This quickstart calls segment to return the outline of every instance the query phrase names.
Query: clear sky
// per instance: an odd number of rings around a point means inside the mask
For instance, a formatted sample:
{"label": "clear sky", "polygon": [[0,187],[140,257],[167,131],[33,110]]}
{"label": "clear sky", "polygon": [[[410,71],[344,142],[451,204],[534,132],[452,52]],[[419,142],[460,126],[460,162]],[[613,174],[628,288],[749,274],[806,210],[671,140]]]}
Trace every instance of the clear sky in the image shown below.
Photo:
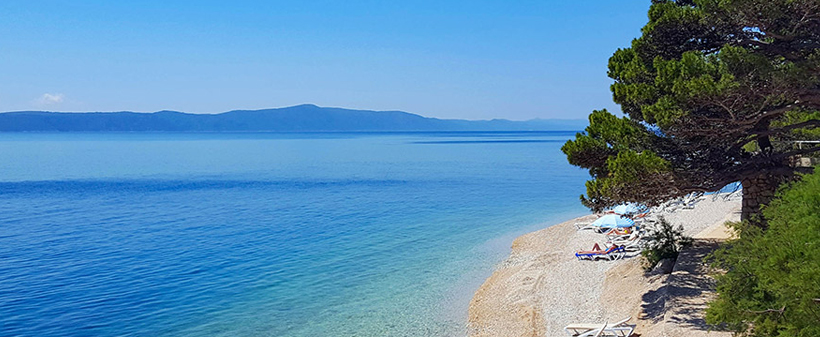
{"label": "clear sky", "polygon": [[310,103],[325,106],[380,110],[401,110],[433,117],[475,119],[585,118],[591,110],[603,108],[620,111],[611,99],[606,68],[608,57],[619,47],[627,47],[645,23],[649,0],[541,1],[301,1],[207,1],[91,1],[0,1],[0,111],[25,110],[78,111],[141,111],[174,110],[198,113],[213,113],[236,109],[256,109]]}

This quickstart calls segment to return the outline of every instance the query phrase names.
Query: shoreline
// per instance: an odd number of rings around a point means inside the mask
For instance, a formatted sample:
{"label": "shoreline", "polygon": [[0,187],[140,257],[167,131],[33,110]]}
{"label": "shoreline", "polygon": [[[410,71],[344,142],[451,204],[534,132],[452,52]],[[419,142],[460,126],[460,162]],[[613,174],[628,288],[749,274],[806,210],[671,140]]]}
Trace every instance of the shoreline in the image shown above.
{"label": "shoreline", "polygon": [[464,336],[468,333],[464,323],[468,321],[469,317],[468,313],[471,301],[475,293],[492,274],[496,267],[509,257],[511,250],[511,246],[515,239],[528,233],[539,230],[565,220],[578,218],[580,214],[589,213],[576,210],[564,211],[555,214],[551,213],[541,219],[534,221],[529,224],[494,237],[473,248],[470,254],[476,254],[488,257],[481,261],[482,267],[474,270],[467,274],[463,274],[446,293],[446,298],[439,302],[442,309],[441,318],[445,321],[454,322],[459,328],[457,335]]}
{"label": "shoreline", "polygon": [[[588,249],[595,243],[605,241],[603,237],[590,231],[577,231],[574,224],[594,220],[596,215],[587,215],[520,236],[513,241],[509,257],[500,263],[475,293],[469,305],[467,331],[469,336],[555,336],[564,335],[563,327],[570,323],[615,321],[631,316],[631,323],[638,325],[636,332],[644,333],[658,323],[657,319],[645,319],[644,311],[651,310],[652,298],[663,284],[667,275],[645,276],[640,265],[639,253],[629,253],[624,259],[616,261],[577,261],[574,255],[575,251]],[[714,226],[734,219],[740,207],[739,200],[727,200],[721,195],[703,196],[693,209],[684,209],[673,212],[655,211],[674,225],[683,225],[685,234],[694,238],[703,232],[722,232]]]}

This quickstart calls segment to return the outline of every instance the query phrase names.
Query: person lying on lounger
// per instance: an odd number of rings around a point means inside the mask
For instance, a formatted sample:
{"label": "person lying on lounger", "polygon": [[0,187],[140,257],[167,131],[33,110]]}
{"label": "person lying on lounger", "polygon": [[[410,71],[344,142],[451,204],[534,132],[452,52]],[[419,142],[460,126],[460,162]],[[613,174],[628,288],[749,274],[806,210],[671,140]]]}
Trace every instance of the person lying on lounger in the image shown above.
{"label": "person lying on lounger", "polygon": [[576,252],[575,256],[579,259],[585,259],[594,260],[600,258],[611,260],[618,259],[623,256],[625,249],[616,245],[613,245],[609,248],[603,251],[596,242],[592,250],[588,251],[580,251]]}
{"label": "person lying on lounger", "polygon": [[632,216],[632,219],[635,220],[639,219],[644,218],[649,214],[648,210],[647,212],[642,213]]}
{"label": "person lying on lounger", "polygon": [[614,228],[604,233],[605,235],[610,236],[617,236],[628,235],[632,233],[632,227],[625,227],[623,228]]}

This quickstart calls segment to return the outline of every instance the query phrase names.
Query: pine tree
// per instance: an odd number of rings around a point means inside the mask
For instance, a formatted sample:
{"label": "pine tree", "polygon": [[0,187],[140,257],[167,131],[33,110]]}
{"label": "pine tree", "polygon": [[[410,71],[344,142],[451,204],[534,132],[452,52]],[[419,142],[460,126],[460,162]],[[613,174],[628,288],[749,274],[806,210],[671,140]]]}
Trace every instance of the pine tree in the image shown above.
{"label": "pine tree", "polygon": [[807,169],[793,165],[796,158],[820,151],[820,146],[804,145],[798,148],[792,140],[817,140],[820,121],[820,0],[680,0],[676,1],[653,1],[648,13],[649,21],[642,30],[642,36],[632,41],[631,47],[617,50],[609,61],[609,76],[615,81],[611,87],[614,101],[620,105],[626,117],[620,118],[605,110],[595,111],[589,116],[590,126],[562,147],[571,164],[588,169],[592,177],[587,183],[587,195],[581,197],[584,204],[596,210],[622,202],[639,202],[655,204],[691,193],[715,191],[732,182],[743,182],[743,219],[756,218],[761,206],[771,200],[778,185]]}

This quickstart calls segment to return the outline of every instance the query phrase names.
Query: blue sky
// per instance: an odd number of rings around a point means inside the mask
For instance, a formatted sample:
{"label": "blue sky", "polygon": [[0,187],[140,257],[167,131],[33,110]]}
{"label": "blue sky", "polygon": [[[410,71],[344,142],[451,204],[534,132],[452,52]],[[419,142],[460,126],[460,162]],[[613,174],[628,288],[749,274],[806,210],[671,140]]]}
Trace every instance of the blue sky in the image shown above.
{"label": "blue sky", "polygon": [[592,109],[619,109],[612,101],[606,70],[607,59],[619,47],[627,47],[645,23],[649,0],[596,1],[237,1],[76,1],[5,1],[0,4],[0,111],[25,110],[78,111],[155,111],[164,109],[200,113],[213,113],[236,109],[254,109],[310,103],[325,106],[380,110],[401,110],[433,117],[475,119],[585,118]]}

